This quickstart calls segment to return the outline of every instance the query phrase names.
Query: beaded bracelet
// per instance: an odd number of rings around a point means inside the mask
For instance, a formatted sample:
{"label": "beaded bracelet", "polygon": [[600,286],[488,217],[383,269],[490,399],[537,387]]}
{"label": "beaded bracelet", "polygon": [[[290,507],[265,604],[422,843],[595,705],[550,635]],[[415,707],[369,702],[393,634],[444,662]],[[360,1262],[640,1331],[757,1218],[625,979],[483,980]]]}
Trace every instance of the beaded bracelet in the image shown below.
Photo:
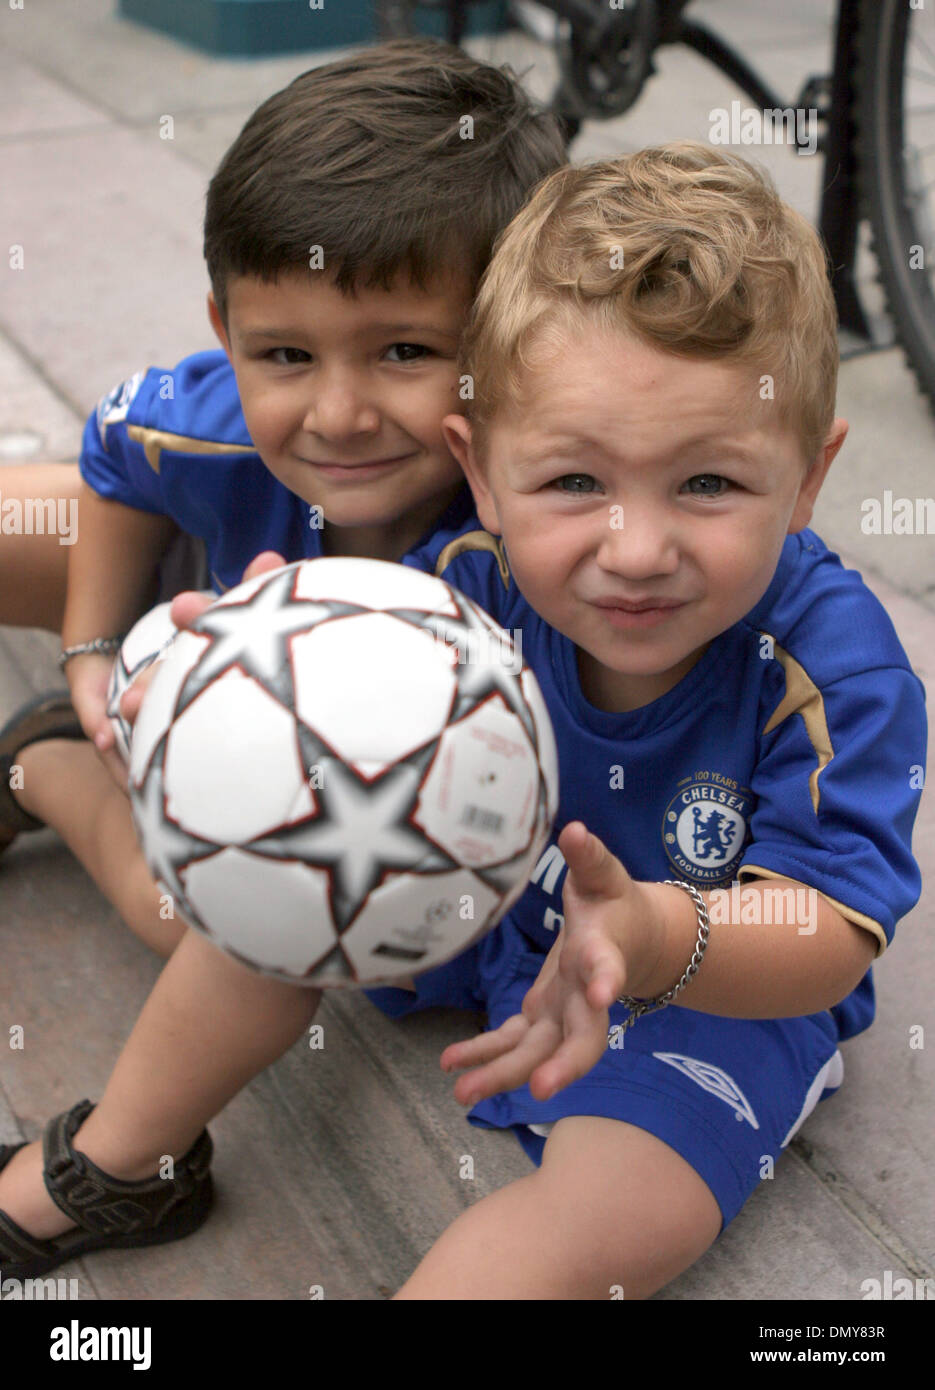
{"label": "beaded bracelet", "polygon": [[[608,1033],[608,1042],[617,1047],[623,1047],[622,1035],[641,1015],[666,1007],[696,974],[707,946],[709,933],[709,915],[706,903],[699,890],[692,885],[679,880],[664,880],[665,884],[679,887],[691,896],[695,905],[699,931],[694,953],[689,964],[678,983],[666,993],[652,1000],[642,1000],[626,995],[620,996],[616,1002],[622,1003],[631,1011],[624,1023],[613,1026]],[[616,1043],[618,1037],[622,1040]]]}
{"label": "beaded bracelet", "polygon": [[64,649],[57,658],[58,665],[61,670],[71,658],[80,655],[92,653],[101,654],[114,654],[120,650],[126,634],[121,636],[106,638],[100,638]]}

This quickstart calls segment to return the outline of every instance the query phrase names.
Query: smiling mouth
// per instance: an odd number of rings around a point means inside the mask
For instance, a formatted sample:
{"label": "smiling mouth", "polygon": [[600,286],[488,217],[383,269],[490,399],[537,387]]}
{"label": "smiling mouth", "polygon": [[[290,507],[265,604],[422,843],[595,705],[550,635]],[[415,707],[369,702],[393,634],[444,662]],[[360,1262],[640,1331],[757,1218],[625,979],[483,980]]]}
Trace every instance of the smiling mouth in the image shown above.
{"label": "smiling mouth", "polygon": [[686,600],[681,600],[666,598],[650,598],[645,600],[631,601],[619,599],[599,599],[594,601],[596,606],[609,611],[620,611],[633,614],[652,611],[668,610],[683,606]]}
{"label": "smiling mouth", "polygon": [[659,599],[649,599],[636,602],[617,600],[597,600],[594,605],[599,608],[610,626],[621,631],[636,632],[663,624],[686,604],[687,600]]}
{"label": "smiling mouth", "polygon": [[300,460],[312,467],[331,473],[340,474],[351,474],[356,472],[389,467],[394,464],[399,463],[413,456],[412,452],[403,455],[351,463],[341,463],[329,460],[319,461],[304,459]]}

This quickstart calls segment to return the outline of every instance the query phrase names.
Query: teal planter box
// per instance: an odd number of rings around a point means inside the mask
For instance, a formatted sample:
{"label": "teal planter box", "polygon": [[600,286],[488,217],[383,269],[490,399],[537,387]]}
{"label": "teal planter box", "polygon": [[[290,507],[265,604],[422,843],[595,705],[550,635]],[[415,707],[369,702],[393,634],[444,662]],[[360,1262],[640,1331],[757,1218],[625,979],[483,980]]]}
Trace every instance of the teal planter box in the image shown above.
{"label": "teal planter box", "polygon": [[[295,51],[345,46],[376,41],[377,37],[372,0],[321,0],[321,8],[313,8],[307,0],[118,0],[118,14],[218,56],[251,58]],[[495,33],[507,26],[507,0],[484,0],[470,5],[468,33]],[[421,33],[442,38],[445,32],[445,14],[423,9],[417,11]]]}

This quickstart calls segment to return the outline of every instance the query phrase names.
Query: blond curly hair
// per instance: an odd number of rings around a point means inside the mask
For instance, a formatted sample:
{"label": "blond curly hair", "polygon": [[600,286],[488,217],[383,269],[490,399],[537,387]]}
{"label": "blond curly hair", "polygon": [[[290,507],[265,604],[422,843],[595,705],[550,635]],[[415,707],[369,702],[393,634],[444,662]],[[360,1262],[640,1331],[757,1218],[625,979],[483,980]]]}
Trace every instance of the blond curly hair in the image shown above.
{"label": "blond curly hair", "polygon": [[781,200],[769,175],[745,159],[695,142],[679,142],[577,167],[565,167],[548,176],[502,234],[478,293],[462,347],[462,369],[473,378],[472,420],[477,448],[482,448],[486,428],[498,410],[521,399],[525,378],[550,344],[557,348],[585,324],[628,333],[661,350],[682,356],[742,363],[773,379],[773,396],[781,423],[798,434],[809,463],[821,448],[834,418],[838,363],[837,318],[823,246],[809,222]]}

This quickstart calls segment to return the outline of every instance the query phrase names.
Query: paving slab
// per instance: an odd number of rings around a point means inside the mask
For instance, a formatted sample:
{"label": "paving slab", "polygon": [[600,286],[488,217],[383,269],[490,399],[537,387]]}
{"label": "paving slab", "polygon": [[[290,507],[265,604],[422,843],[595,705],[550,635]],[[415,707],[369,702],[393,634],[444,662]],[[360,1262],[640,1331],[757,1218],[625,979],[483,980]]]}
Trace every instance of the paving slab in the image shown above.
{"label": "paving slab", "polygon": [[173,362],[213,341],[204,306],[208,283],[201,258],[200,223],[203,214],[204,180],[201,172],[175,156],[154,128],[147,133],[110,126],[95,131],[63,131],[57,140],[43,143],[41,161],[30,141],[10,143],[0,148],[0,182],[17,192],[16,242],[23,247],[23,268],[6,276],[1,326],[9,337],[42,363],[45,374],[57,383],[63,397],[85,414],[105,390],[148,362]]}
{"label": "paving slab", "polygon": [[3,489],[3,466],[30,462],[78,460],[84,421],[83,414],[62,398],[57,387],[50,382],[39,365],[30,361],[4,334],[0,333],[0,378],[5,383],[0,405],[0,493]]}
{"label": "paving slab", "polygon": [[62,5],[59,0],[29,0],[22,11],[0,15],[0,38],[12,53],[19,54],[60,85],[116,119],[131,123],[151,123],[163,115],[245,103],[251,108],[309,68],[338,56],[344,49],[314,49],[281,57],[250,60],[216,58],[116,14],[115,0],[81,0],[80,5]]}
{"label": "paving slab", "polygon": [[23,138],[32,141],[50,137],[65,129],[97,128],[107,123],[108,118],[98,106],[70,91],[20,55],[15,54],[9,47],[0,50],[0,76],[5,98],[5,116],[2,143]]}
{"label": "paving slab", "polygon": [[[837,412],[851,423],[850,434],[833,465],[816,507],[813,525],[831,547],[854,557],[860,568],[887,578],[895,586],[931,605],[935,596],[935,542],[932,531],[914,532],[919,513],[917,499],[931,498],[931,512],[935,528],[935,422],[900,349],[865,355],[846,363],[840,375]],[[896,501],[911,498],[913,533],[899,534]],[[876,535],[873,529],[878,515],[883,529]]]}
{"label": "paving slab", "polygon": [[[858,1193],[865,1206],[855,1205],[860,1221],[893,1243],[908,1264],[915,1257],[914,1277],[935,1272],[935,1181],[931,1169],[931,1137],[935,1132],[935,1064],[930,1041],[935,1032],[935,1005],[930,984],[935,975],[935,897],[931,888],[935,866],[935,803],[930,795],[923,797],[914,832],[914,849],[923,873],[923,895],[919,904],[900,924],[893,942],[873,969],[878,1011],[872,1029],[844,1044],[845,1080],[839,1099],[851,1092],[856,1104],[836,1110],[821,1105],[807,1124],[808,1136],[842,1190]],[[865,578],[887,609],[917,673],[926,685],[929,711],[935,699],[935,615],[892,586],[865,573]],[[935,768],[935,756],[930,749],[925,780]],[[863,1277],[880,1277],[872,1269]]]}

